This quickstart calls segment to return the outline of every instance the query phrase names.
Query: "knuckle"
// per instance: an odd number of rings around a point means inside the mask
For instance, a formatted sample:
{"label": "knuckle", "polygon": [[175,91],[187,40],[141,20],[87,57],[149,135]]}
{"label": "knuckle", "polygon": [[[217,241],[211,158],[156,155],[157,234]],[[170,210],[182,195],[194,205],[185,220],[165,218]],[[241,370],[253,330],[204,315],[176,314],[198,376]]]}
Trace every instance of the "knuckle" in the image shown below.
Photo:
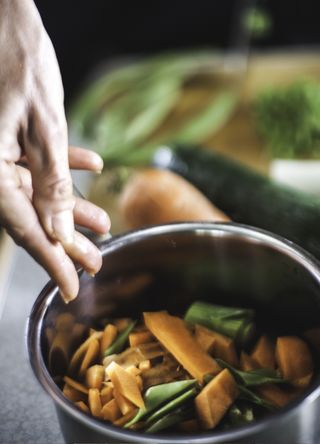
{"label": "knuckle", "polygon": [[57,174],[52,174],[47,177],[46,184],[44,188],[43,187],[44,194],[52,200],[63,200],[71,198],[73,189],[71,178],[67,177],[61,177]]}

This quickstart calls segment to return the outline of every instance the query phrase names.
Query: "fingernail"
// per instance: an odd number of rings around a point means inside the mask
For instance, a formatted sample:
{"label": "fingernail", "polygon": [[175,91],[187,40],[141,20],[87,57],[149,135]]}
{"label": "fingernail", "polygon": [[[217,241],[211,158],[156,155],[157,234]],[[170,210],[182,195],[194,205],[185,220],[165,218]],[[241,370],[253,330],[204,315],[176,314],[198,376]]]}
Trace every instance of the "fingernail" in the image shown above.
{"label": "fingernail", "polygon": [[65,210],[53,216],[52,223],[53,230],[55,238],[65,244],[69,244],[73,243],[74,239],[74,224],[72,212],[69,210]]}
{"label": "fingernail", "polygon": [[95,276],[96,272],[94,271],[87,271],[87,272],[93,279]]}
{"label": "fingernail", "polygon": [[110,219],[108,215],[105,211],[101,210],[100,214],[99,215],[99,221],[101,225],[106,225],[108,230],[110,230],[111,224],[111,223]]}
{"label": "fingernail", "polygon": [[64,293],[60,288],[60,293],[65,303],[66,304],[67,304],[76,298],[76,294],[75,296],[71,296],[71,295]]}
{"label": "fingernail", "polygon": [[96,153],[92,153],[93,155],[92,159],[94,160],[95,166],[95,171],[99,174],[101,174],[104,164],[103,159]]}

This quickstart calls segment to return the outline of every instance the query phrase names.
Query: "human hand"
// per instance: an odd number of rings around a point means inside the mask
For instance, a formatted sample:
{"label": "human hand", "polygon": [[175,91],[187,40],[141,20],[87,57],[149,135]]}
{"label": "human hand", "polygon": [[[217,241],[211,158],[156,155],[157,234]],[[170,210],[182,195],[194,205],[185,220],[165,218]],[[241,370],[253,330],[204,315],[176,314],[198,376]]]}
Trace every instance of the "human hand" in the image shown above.
{"label": "human hand", "polygon": [[[93,275],[100,269],[102,262],[101,253],[92,243],[74,229],[74,221],[100,233],[106,233],[111,225],[106,212],[91,204],[73,197],[72,183],[69,167],[101,171],[103,165],[102,160],[97,154],[77,148],[68,149],[67,125],[64,112],[62,83],[58,66],[53,47],[32,0],[0,0],[0,200],[0,222],[18,244],[24,247],[49,273],[59,286],[64,300],[69,301],[76,297],[79,287],[78,277],[72,259],[76,260]],[[30,172],[16,165],[23,157],[28,165]]]}

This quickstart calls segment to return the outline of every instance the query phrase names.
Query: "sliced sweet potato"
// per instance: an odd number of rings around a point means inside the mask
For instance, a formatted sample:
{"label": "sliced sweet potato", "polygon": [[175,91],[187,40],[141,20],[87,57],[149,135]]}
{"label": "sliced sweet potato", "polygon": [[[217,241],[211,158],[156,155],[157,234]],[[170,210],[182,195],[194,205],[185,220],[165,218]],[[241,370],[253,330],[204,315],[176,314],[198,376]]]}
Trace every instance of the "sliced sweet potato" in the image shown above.
{"label": "sliced sweet potato", "polygon": [[103,365],[94,365],[90,367],[89,367],[86,372],[86,385],[90,388],[95,388],[99,389],[101,388],[105,373],[105,369]]}
{"label": "sliced sweet potato", "polygon": [[224,369],[206,385],[195,399],[195,404],[198,418],[200,423],[204,429],[212,429],[218,424],[235,400],[238,394],[237,384],[228,369]]}
{"label": "sliced sweet potato", "polygon": [[309,348],[305,341],[296,336],[284,336],[277,339],[276,350],[276,359],[280,372],[284,379],[288,380],[294,386],[303,388],[308,386],[312,378],[314,366],[312,356]]}
{"label": "sliced sweet potato", "polygon": [[76,403],[75,401],[75,405],[81,410],[85,413],[89,413],[90,412],[89,408],[85,402],[81,401],[77,401]]}
{"label": "sliced sweet potato", "polygon": [[99,340],[102,336],[103,332],[96,332],[96,333],[88,337],[86,341],[81,344],[79,348],[75,351],[70,361],[68,369],[68,374],[74,374],[78,367],[79,367],[82,360],[90,344],[93,340],[97,339]]}
{"label": "sliced sweet potato", "polygon": [[100,344],[101,348],[100,350],[101,354],[102,355],[103,355],[106,349],[112,345],[118,334],[118,330],[116,326],[112,324],[107,324],[105,328],[104,329]]}
{"label": "sliced sweet potato", "polygon": [[[213,357],[221,359],[233,366],[236,367],[238,366],[238,359],[233,340],[222,334],[215,332],[204,327],[196,324],[195,329],[196,340],[197,338],[199,343],[207,344],[209,347],[208,351]],[[210,338],[211,340],[211,345],[210,342]]]}
{"label": "sliced sweet potato", "polygon": [[137,408],[136,408],[129,412],[125,415],[118,419],[113,422],[113,424],[119,427],[122,427],[133,418],[136,414],[138,410]]}
{"label": "sliced sweet potato", "polygon": [[102,404],[103,405],[107,403],[112,399],[113,399],[113,387],[108,385],[108,386],[103,387],[100,392],[100,397]]}
{"label": "sliced sweet potato", "polygon": [[117,403],[115,399],[113,399],[110,401],[102,407],[101,414],[102,418],[111,422],[113,422],[120,418],[122,415]]}
{"label": "sliced sweet potato", "polygon": [[259,338],[251,354],[251,358],[254,360],[258,367],[262,368],[275,369],[275,348],[273,344],[267,336],[264,335]]}
{"label": "sliced sweet potato", "polygon": [[246,352],[242,351],[241,350],[240,361],[240,370],[245,371],[251,371],[256,369],[259,367],[256,363]]}
{"label": "sliced sweet potato", "polygon": [[70,401],[75,402],[82,401],[86,401],[87,399],[87,395],[80,391],[75,389],[69,385],[67,384],[65,384],[63,388],[63,393]]}
{"label": "sliced sweet potato", "polygon": [[153,337],[150,331],[146,330],[144,331],[140,331],[131,333],[129,336],[129,341],[130,347],[135,347],[141,344],[148,343],[152,341]]}
{"label": "sliced sweet potato", "polygon": [[139,369],[142,373],[143,372],[150,369],[151,367],[151,361],[149,360],[145,360],[139,363]]}
{"label": "sliced sweet potato", "polygon": [[135,405],[140,408],[144,408],[144,402],[136,380],[136,377],[125,370],[115,362],[113,362],[107,367],[106,371],[110,378],[113,385],[116,390]]}
{"label": "sliced sweet potato", "polygon": [[277,407],[283,407],[296,398],[302,391],[294,388],[287,387],[283,388],[278,385],[274,384],[265,384],[256,388],[257,393],[265,400],[270,402]]}
{"label": "sliced sweet potato", "polygon": [[102,407],[99,390],[94,388],[93,389],[89,389],[88,398],[88,402],[91,414],[96,417],[101,417]]}
{"label": "sliced sweet potato", "polygon": [[122,414],[123,415],[125,415],[130,412],[136,408],[134,404],[127,399],[116,389],[113,390],[113,395],[115,399]]}
{"label": "sliced sweet potato", "polygon": [[219,373],[221,369],[215,360],[204,351],[199,345],[186,326],[184,321],[178,317],[172,316],[165,312],[144,312],[144,320],[147,327],[151,332],[159,341],[193,377],[202,382],[205,375],[208,374],[215,375]]}
{"label": "sliced sweet potato", "polygon": [[204,350],[206,352],[210,354],[212,353],[214,344],[215,342],[215,338],[211,335],[209,330],[204,327],[197,325],[196,324],[195,329],[195,338],[199,344]]}
{"label": "sliced sweet potato", "polygon": [[88,393],[88,388],[87,388],[82,384],[67,376],[66,375],[63,379],[66,384],[78,391],[87,395]]}
{"label": "sliced sweet potato", "polygon": [[90,343],[86,352],[85,353],[84,357],[79,370],[79,375],[81,378],[84,377],[87,370],[92,363],[98,358],[100,347],[99,342],[97,339],[93,339]]}

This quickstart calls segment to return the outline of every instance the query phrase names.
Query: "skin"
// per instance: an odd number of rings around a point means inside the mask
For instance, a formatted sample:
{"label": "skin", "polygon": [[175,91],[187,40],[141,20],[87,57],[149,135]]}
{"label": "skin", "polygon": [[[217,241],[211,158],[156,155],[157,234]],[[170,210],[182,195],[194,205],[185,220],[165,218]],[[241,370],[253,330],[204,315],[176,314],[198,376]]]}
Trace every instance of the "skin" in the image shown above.
{"label": "skin", "polygon": [[[109,232],[110,220],[103,210],[88,202],[74,197],[70,172],[70,168],[90,170],[100,172],[103,166],[102,160],[97,154],[80,148],[68,147],[67,126],[64,109],[64,98],[61,77],[54,50],[37,10],[32,0],[0,0],[0,215],[0,223],[8,232],[19,246],[23,247],[44,267],[59,286],[64,300],[68,302],[76,297],[79,289],[79,283],[73,260],[78,261],[89,273],[94,274],[99,270],[102,264],[101,253],[91,242],[74,229],[74,222],[102,234]],[[27,165],[28,170],[16,164],[22,161]]]}

